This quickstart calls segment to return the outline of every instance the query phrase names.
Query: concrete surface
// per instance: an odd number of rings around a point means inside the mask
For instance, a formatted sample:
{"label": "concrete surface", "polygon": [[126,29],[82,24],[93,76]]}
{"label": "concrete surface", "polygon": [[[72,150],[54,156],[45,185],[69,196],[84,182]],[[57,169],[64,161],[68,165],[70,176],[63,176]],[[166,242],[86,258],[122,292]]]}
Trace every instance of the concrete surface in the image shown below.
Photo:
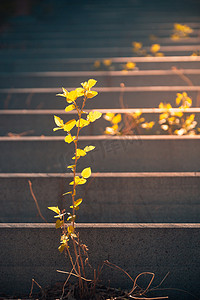
{"label": "concrete surface", "polygon": [[[199,135],[195,136],[127,136],[121,137],[99,136],[80,137],[78,147],[82,149],[86,146],[91,145],[95,146],[96,148],[79,161],[79,169],[83,168],[88,165],[92,167],[93,172],[198,172],[200,169],[199,155],[200,151]],[[0,144],[1,151],[0,162],[0,173],[26,173],[36,172],[58,173],[67,172],[67,166],[72,164],[72,159],[74,149],[72,144],[66,144],[62,137],[4,137],[0,137]]]}
{"label": "concrete surface", "polygon": [[[58,93],[62,93],[62,86],[54,88],[23,88],[19,89],[15,88],[11,89],[0,89],[0,109],[64,109],[66,104],[63,98],[55,96]],[[200,86],[148,86],[144,87],[125,87],[123,98],[125,107],[132,108],[147,108],[158,107],[161,102],[168,102],[175,106],[176,93],[187,92],[189,96],[193,99],[193,106],[198,106],[198,93],[200,90]],[[87,101],[86,106],[87,109],[107,109],[120,108],[121,106],[119,100],[122,90],[120,87],[109,87],[105,88],[97,87],[95,90],[99,92],[98,96],[93,99]],[[80,82],[76,81],[76,87],[80,87]],[[68,89],[65,85],[64,87]]]}
{"label": "concrete surface", "polygon": [[[126,270],[134,279],[139,273],[147,271],[155,273],[156,277],[152,285],[157,286],[168,272],[171,272],[162,285],[163,288],[173,288],[161,291],[162,296],[170,295],[171,300],[180,299],[189,300],[194,298],[191,294],[197,295],[197,300],[200,296],[199,286],[200,276],[199,270],[200,266],[199,252],[200,250],[200,226],[197,224],[108,224],[81,224],[79,228],[81,239],[88,246],[89,250],[90,263],[95,267],[102,264],[103,260],[108,260]],[[4,241],[0,245],[1,256],[0,257],[1,275],[0,288],[1,294],[19,295],[28,294],[30,290],[32,277],[43,287],[54,282],[67,279],[65,275],[56,273],[57,269],[67,271],[71,270],[68,260],[57,249],[59,242],[59,232],[50,224],[11,224],[0,224],[0,238]],[[131,289],[132,283],[129,278],[122,273],[105,267],[102,276],[103,281],[107,284],[109,279],[111,286]],[[147,285],[146,278],[139,282],[143,286]],[[188,292],[179,291],[174,289],[180,289]]]}
{"label": "concrete surface", "polygon": [[[77,199],[83,197],[83,202],[81,208],[77,213],[77,221],[85,223],[95,222],[120,223],[124,222],[129,223],[188,223],[200,222],[200,205],[199,201],[200,189],[200,173],[93,173],[91,178],[86,185],[77,188]],[[42,215],[46,218],[48,222],[53,222],[53,213],[46,208],[49,206],[59,206],[60,209],[64,208],[70,211],[71,199],[70,195],[62,196],[65,192],[72,190],[68,183],[72,181],[72,174],[32,174],[0,174],[1,197],[1,203],[0,222],[4,223],[8,222],[13,223],[38,222],[42,222],[29,189],[28,180],[31,180],[34,192],[38,202]]]}

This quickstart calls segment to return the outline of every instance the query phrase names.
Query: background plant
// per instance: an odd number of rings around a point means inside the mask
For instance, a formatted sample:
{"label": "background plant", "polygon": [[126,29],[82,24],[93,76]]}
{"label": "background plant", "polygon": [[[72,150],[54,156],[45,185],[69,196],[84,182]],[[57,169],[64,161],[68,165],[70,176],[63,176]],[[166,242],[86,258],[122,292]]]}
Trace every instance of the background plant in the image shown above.
{"label": "background plant", "polygon": [[121,135],[140,134],[140,128],[149,129],[150,129],[154,126],[154,122],[153,121],[149,122],[146,122],[144,117],[140,116],[142,115],[142,111],[140,110],[135,111],[137,112],[131,113],[126,113],[123,118],[122,120],[122,116],[120,113],[116,114],[112,113],[108,113],[104,115],[104,119],[110,122],[112,126],[106,127],[104,134],[114,135]]}
{"label": "background plant", "polygon": [[193,31],[193,29],[187,25],[176,23],[174,25],[173,32],[171,36],[171,39],[174,40],[178,40],[184,38],[188,38],[189,36]]}

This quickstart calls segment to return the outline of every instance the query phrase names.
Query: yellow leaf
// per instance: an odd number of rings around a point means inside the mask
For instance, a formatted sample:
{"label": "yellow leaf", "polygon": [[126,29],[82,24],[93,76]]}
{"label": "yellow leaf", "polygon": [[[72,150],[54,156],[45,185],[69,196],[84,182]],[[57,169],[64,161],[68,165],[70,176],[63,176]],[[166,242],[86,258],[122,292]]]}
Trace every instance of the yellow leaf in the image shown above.
{"label": "yellow leaf", "polygon": [[61,195],[63,195],[63,196],[68,194],[72,194],[72,191],[68,191],[70,192],[67,192]]}
{"label": "yellow leaf", "polygon": [[84,178],[82,178],[78,181],[77,185],[82,185],[86,183],[88,181]]}
{"label": "yellow leaf", "polygon": [[61,96],[66,98],[69,92],[64,88],[62,88],[63,92],[63,94],[57,94],[57,96]]}
{"label": "yellow leaf", "polygon": [[93,79],[89,79],[88,81],[88,85],[89,89],[93,87],[96,83],[97,81]]}
{"label": "yellow leaf", "polygon": [[66,131],[70,132],[71,129],[73,129],[74,125],[75,127],[76,121],[77,120],[73,119],[64,124],[64,131]]}
{"label": "yellow leaf", "polygon": [[59,228],[64,224],[64,221],[63,220],[59,220],[59,218],[56,222],[56,226],[55,224],[57,230]]}
{"label": "yellow leaf", "polygon": [[104,119],[108,121],[111,121],[115,115],[114,113],[106,113],[106,115],[104,115]]}
{"label": "yellow leaf", "polygon": [[85,156],[86,154],[86,152],[85,151],[81,149],[77,149],[77,153],[76,151],[78,157],[79,156]]}
{"label": "yellow leaf", "polygon": [[85,152],[88,152],[93,150],[94,148],[95,150],[95,146],[86,146],[84,149]]}
{"label": "yellow leaf", "polygon": [[66,244],[64,243],[62,244],[58,247],[59,252],[62,253],[65,248],[66,248]]}
{"label": "yellow leaf", "polygon": [[65,108],[65,110],[66,112],[71,111],[74,109],[75,109],[75,105],[73,104],[68,106]]}
{"label": "yellow leaf", "polygon": [[[82,202],[82,198],[79,199],[75,201],[74,202],[74,207],[78,207]],[[72,208],[73,208],[73,204],[72,206],[69,207]]]}
{"label": "yellow leaf", "polygon": [[127,70],[131,70],[135,68],[136,66],[136,64],[132,62],[127,62],[125,66],[125,67]]}
{"label": "yellow leaf", "polygon": [[93,91],[87,91],[86,93],[86,97],[89,99],[95,97],[98,93],[99,92]]}
{"label": "yellow leaf", "polygon": [[66,168],[69,168],[73,170],[75,166],[76,165],[70,165]]}
{"label": "yellow leaf", "polygon": [[[81,185],[86,183],[86,179],[84,178],[80,178],[79,176],[75,176],[75,185]],[[74,181],[73,181],[68,184],[70,185],[74,185]]]}
{"label": "yellow leaf", "polygon": [[59,206],[55,207],[49,207],[47,208],[53,211],[58,214],[60,214],[60,209],[57,207]]}
{"label": "yellow leaf", "polygon": [[71,225],[67,227],[67,230],[69,234],[70,234],[74,232],[74,227]]}
{"label": "yellow leaf", "polygon": [[64,123],[62,119],[54,115],[54,120],[57,126],[59,127],[63,127],[64,125]]}
{"label": "yellow leaf", "polygon": [[69,99],[72,103],[73,102],[77,99],[78,95],[76,90],[73,90],[69,92],[67,96],[67,102]]}
{"label": "yellow leaf", "polygon": [[55,131],[63,129],[64,128],[58,127],[54,128],[53,127],[53,131]]}
{"label": "yellow leaf", "polygon": [[75,206],[79,206],[82,202],[82,198],[79,199],[74,202],[74,204]]}
{"label": "yellow leaf", "polygon": [[113,124],[117,124],[121,122],[122,118],[121,119],[121,114],[117,114],[112,120],[112,121]]}
{"label": "yellow leaf", "polygon": [[160,45],[158,44],[153,44],[151,47],[151,52],[154,53],[158,52],[160,49]]}
{"label": "yellow leaf", "polygon": [[111,127],[106,127],[106,129],[104,133],[106,134],[115,135],[116,131]]}
{"label": "yellow leaf", "polygon": [[82,83],[81,84],[86,91],[88,88],[88,83],[85,81],[86,82]]}
{"label": "yellow leaf", "polygon": [[85,178],[89,178],[91,175],[91,168],[89,167],[87,168],[85,168],[81,173],[82,177]]}
{"label": "yellow leaf", "polygon": [[82,118],[81,118],[79,122],[79,119],[76,123],[77,128],[79,126],[81,128],[85,126],[89,125],[89,121]]}
{"label": "yellow leaf", "polygon": [[98,111],[93,111],[89,113],[87,117],[87,119],[89,122],[93,122],[100,118],[102,115],[102,113]]}
{"label": "yellow leaf", "polygon": [[[75,176],[75,184],[77,184],[81,179],[79,176]],[[68,184],[70,185],[74,185],[74,181],[73,181]]]}
{"label": "yellow leaf", "polygon": [[112,61],[108,59],[104,59],[103,62],[104,65],[108,67],[109,66],[112,64]]}
{"label": "yellow leaf", "polygon": [[142,48],[142,43],[138,42],[133,42],[132,44],[135,50],[138,50]]}
{"label": "yellow leaf", "polygon": [[82,88],[78,88],[76,89],[77,95],[77,97],[80,97],[84,95],[84,89]]}
{"label": "yellow leaf", "polygon": [[67,135],[65,138],[65,142],[70,143],[73,141],[73,136],[72,138],[71,134]]}

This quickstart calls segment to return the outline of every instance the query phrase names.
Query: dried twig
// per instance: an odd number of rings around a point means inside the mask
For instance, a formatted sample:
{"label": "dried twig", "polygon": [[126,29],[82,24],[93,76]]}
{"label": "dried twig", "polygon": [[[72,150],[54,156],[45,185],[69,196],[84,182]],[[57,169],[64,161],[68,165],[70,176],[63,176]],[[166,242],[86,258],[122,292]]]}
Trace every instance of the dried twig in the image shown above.
{"label": "dried twig", "polygon": [[41,290],[43,295],[45,295],[45,293],[41,286],[40,287],[39,283],[36,283],[38,282],[34,279],[32,279],[31,292],[30,290],[29,298],[33,296],[32,295],[34,284],[36,284]]}
{"label": "dried twig", "polygon": [[28,180],[30,191],[33,198],[35,202],[38,212],[40,216],[44,221],[44,222],[49,223],[47,221],[42,214],[39,207],[38,202],[32,188],[32,184],[30,180]]}

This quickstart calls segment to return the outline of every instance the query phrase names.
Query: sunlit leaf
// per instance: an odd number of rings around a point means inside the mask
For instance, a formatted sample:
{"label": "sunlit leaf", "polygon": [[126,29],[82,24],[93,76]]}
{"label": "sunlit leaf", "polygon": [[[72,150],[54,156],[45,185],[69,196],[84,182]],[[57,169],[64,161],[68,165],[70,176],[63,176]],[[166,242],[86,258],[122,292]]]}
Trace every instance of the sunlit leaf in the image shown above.
{"label": "sunlit leaf", "polygon": [[[76,219],[76,215],[73,215],[71,213],[67,219],[67,221],[74,222]],[[73,206],[72,207],[73,209]]]}
{"label": "sunlit leaf", "polygon": [[80,97],[84,95],[84,91],[86,91],[82,88],[78,88],[76,89],[77,95],[77,97]]}
{"label": "sunlit leaf", "polygon": [[55,218],[61,218],[67,213],[61,213],[63,214],[59,214],[55,216],[53,217]]}
{"label": "sunlit leaf", "polygon": [[66,168],[69,168],[73,170],[75,166],[76,165],[70,165]]}
{"label": "sunlit leaf", "polygon": [[96,83],[97,81],[93,79],[89,79],[88,81],[88,85],[89,89],[93,87]]}
{"label": "sunlit leaf", "polygon": [[95,150],[95,146],[91,146],[93,145],[89,146],[86,146],[84,149],[85,152],[88,152],[93,150],[94,148]]}
{"label": "sunlit leaf", "polygon": [[67,96],[67,101],[72,101],[73,102],[77,99],[78,95],[76,90],[73,90],[69,92]]}
{"label": "sunlit leaf", "polygon": [[87,91],[86,93],[86,97],[89,99],[93,98],[94,97],[99,93],[95,91]]}
{"label": "sunlit leaf", "polygon": [[86,154],[86,152],[85,151],[81,149],[77,149],[76,153],[78,157],[79,156],[85,156]]}
{"label": "sunlit leaf", "polygon": [[121,114],[117,114],[112,120],[113,125],[114,124],[117,124],[121,122],[122,119]]}
{"label": "sunlit leaf", "polygon": [[47,208],[58,214],[60,214],[60,209],[57,207],[59,206],[55,207],[49,207]]}
{"label": "sunlit leaf", "polygon": [[98,111],[93,111],[89,113],[87,117],[87,119],[89,122],[93,122],[100,118],[102,115],[102,113]]}
{"label": "sunlit leaf", "polygon": [[71,134],[67,135],[65,138],[65,142],[67,143],[71,143],[73,140],[73,136],[72,138]]}
{"label": "sunlit leaf", "polygon": [[75,109],[75,105],[73,104],[70,105],[65,108],[66,113],[67,112],[71,111]]}
{"label": "sunlit leaf", "polygon": [[115,115],[114,113],[107,113],[104,115],[104,119],[108,121],[112,121],[112,120]]}
{"label": "sunlit leaf", "polygon": [[158,44],[153,44],[151,47],[151,52],[154,53],[158,52],[160,49],[160,45]]}
{"label": "sunlit leaf", "polygon": [[76,122],[76,123],[77,128],[79,126],[81,128],[85,126],[89,125],[89,121],[82,118]]}
{"label": "sunlit leaf", "polygon": [[59,127],[63,127],[64,125],[64,123],[62,119],[54,115],[54,120],[57,126]]}
{"label": "sunlit leaf", "polygon": [[68,191],[70,192],[67,192],[61,195],[63,195],[63,196],[68,194],[72,194],[72,191]]}
{"label": "sunlit leaf", "polygon": [[[79,199],[75,201],[74,202],[74,207],[77,208],[82,202],[82,198]],[[71,205],[70,208],[73,208],[73,205]]]}
{"label": "sunlit leaf", "polygon": [[76,121],[77,120],[73,119],[64,124],[64,131],[66,131],[70,132],[71,129],[73,129],[74,125],[75,127]]}
{"label": "sunlit leaf", "polygon": [[78,181],[77,185],[82,185],[86,183],[88,181],[84,178],[82,178]]}
{"label": "sunlit leaf", "polygon": [[89,167],[87,168],[85,168],[81,173],[82,177],[87,178],[89,178],[91,175],[91,168]]}

